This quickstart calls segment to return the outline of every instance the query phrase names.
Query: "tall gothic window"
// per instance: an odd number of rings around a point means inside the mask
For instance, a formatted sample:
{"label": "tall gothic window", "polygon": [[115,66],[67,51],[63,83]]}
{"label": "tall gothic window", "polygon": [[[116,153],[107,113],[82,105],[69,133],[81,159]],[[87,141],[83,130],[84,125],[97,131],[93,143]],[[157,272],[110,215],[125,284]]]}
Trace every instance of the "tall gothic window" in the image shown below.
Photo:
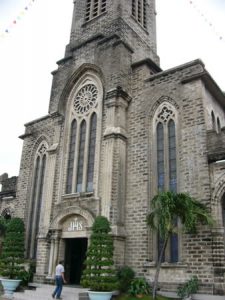
{"label": "tall gothic window", "polygon": [[76,120],[73,120],[71,127],[70,136],[69,157],[68,160],[67,172],[67,176],[66,193],[68,194],[72,192],[73,174],[74,162],[75,156],[76,138],[77,124]]}
{"label": "tall gothic window", "polygon": [[93,190],[93,185],[94,169],[95,151],[96,136],[97,122],[97,118],[96,113],[93,113],[92,117],[91,118],[90,134],[89,141],[89,148],[88,161],[87,180],[87,191],[89,192]]}
{"label": "tall gothic window", "polygon": [[163,191],[164,189],[164,138],[163,125],[160,121],[157,126],[157,165],[158,183],[158,189],[159,191]]}
{"label": "tall gothic window", "polygon": [[221,126],[219,117],[217,117],[217,132],[220,133],[221,131]]}
{"label": "tall gothic window", "polygon": [[146,15],[146,0],[132,0],[132,16],[145,28],[147,28]]}
{"label": "tall gothic window", "polygon": [[82,190],[83,177],[84,161],[85,144],[86,132],[86,122],[83,120],[80,127],[80,138],[79,149],[78,160],[77,177],[77,183],[76,192],[81,192]]}
{"label": "tall gothic window", "polygon": [[216,130],[216,124],[214,112],[212,110],[211,114],[212,122],[212,129],[215,130]]}
{"label": "tall gothic window", "polygon": [[85,21],[87,21],[91,20],[91,19],[96,17],[102,13],[106,11],[106,0],[87,0],[86,4],[86,8]]}
{"label": "tall gothic window", "polygon": [[91,83],[82,86],[75,95],[72,102],[72,108],[74,119],[71,124],[70,133],[70,141],[68,151],[66,186],[65,190],[67,194],[79,192],[93,192],[94,173],[95,167],[96,146],[97,132],[97,112],[100,105],[98,102],[99,92],[95,84]]}
{"label": "tall gothic window", "polygon": [[[157,151],[156,149],[157,159],[157,183],[158,191],[169,190],[175,192],[177,191],[177,166],[176,155],[176,128],[174,119],[175,115],[172,107],[166,105],[162,105],[158,110],[156,116],[156,143]],[[174,262],[178,262],[178,238],[177,234],[173,234],[168,245],[166,250],[164,254],[163,261]],[[158,235],[158,254],[159,256],[163,241]],[[177,224],[177,219],[173,221]]]}
{"label": "tall gothic window", "polygon": [[39,148],[37,152],[35,163],[33,179],[32,192],[30,211],[29,218],[29,230],[27,248],[27,254],[29,258],[34,259],[36,258],[37,238],[39,228],[41,209],[43,197],[43,190],[45,174],[46,166],[46,151],[47,149],[44,143]]}

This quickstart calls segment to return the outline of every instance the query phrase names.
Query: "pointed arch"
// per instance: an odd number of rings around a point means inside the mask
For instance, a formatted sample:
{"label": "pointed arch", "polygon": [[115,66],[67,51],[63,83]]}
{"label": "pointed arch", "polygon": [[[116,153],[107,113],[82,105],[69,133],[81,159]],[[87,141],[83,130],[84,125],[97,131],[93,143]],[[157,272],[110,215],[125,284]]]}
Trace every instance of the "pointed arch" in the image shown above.
{"label": "pointed arch", "polygon": [[100,155],[100,144],[102,125],[103,86],[99,77],[97,77],[95,72],[88,70],[76,82],[69,94],[65,111],[65,134],[64,138],[65,168],[65,179],[63,182],[64,186],[62,188],[67,194],[76,193],[93,192],[98,193],[98,178]]}
{"label": "pointed arch", "polygon": [[[150,118],[151,122],[150,128],[152,129],[150,135],[152,135],[150,140],[152,149],[150,151],[155,154],[152,155],[151,167],[157,175],[152,180],[152,189],[157,193],[164,190],[170,190],[176,192],[177,188],[177,139],[178,113],[177,106],[172,105],[176,102],[168,97],[161,97],[153,106],[153,111]],[[174,263],[178,262],[179,258],[179,238],[178,234],[173,234],[171,237],[164,254],[164,261]],[[155,245],[157,245],[157,249],[155,251],[155,259],[157,259],[159,253],[163,242],[157,235],[155,238]],[[153,157],[157,158],[155,163]],[[165,101],[169,99],[169,102]]]}
{"label": "pointed arch", "polygon": [[94,82],[96,85],[99,91],[99,98],[102,99],[103,97],[104,76],[101,70],[98,66],[91,64],[85,63],[80,66],[72,75],[66,83],[63,89],[59,99],[57,109],[56,109],[61,115],[65,116],[67,112],[67,108],[71,105],[67,102],[71,102],[71,95],[73,95],[86,80],[90,80],[90,82]]}

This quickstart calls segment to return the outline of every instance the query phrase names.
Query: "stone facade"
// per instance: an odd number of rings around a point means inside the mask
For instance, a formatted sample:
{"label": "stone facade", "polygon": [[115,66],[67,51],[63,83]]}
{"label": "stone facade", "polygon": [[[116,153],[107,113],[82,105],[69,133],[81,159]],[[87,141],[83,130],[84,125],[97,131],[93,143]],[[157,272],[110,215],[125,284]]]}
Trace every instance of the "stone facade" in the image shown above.
{"label": "stone facade", "polygon": [[[173,159],[176,176],[175,181],[177,191],[189,193],[207,205],[215,220],[214,228],[200,227],[198,235],[179,234],[177,241],[177,262],[172,262],[168,258],[163,264],[159,279],[161,288],[170,290],[196,274],[201,282],[201,292],[225,294],[225,248],[224,244],[225,178],[225,140],[224,136],[225,116],[225,97],[199,59],[163,72],[159,66],[159,59],[156,52],[155,0],[141,1],[141,15],[134,11],[138,1],[106,0],[106,9],[101,13],[100,1],[85,1],[79,0],[74,2],[74,10],[70,42],[66,47],[65,57],[58,62],[58,69],[54,71],[48,115],[25,125],[25,132],[21,137],[24,141],[15,204],[17,208],[14,215],[24,218],[27,230],[27,256],[37,260],[36,281],[52,281],[54,273],[54,267],[58,259],[71,255],[70,251],[77,240],[81,258],[90,234],[90,229],[95,217],[101,213],[110,219],[115,243],[115,260],[117,265],[129,265],[135,270],[137,275],[146,277],[149,281],[153,280],[157,257],[157,237],[147,229],[146,216],[150,209],[150,199],[157,193],[159,181],[157,136],[159,123],[164,125],[165,146],[169,149],[170,145],[166,140],[170,135],[168,126],[174,126],[175,138],[170,140],[174,143],[175,156]],[[171,170],[170,152],[166,150],[164,155],[165,179],[165,186],[169,187]],[[93,16],[85,22],[85,13],[91,14],[93,8]],[[71,281],[75,280],[71,272]],[[70,262],[77,263],[71,258]]]}

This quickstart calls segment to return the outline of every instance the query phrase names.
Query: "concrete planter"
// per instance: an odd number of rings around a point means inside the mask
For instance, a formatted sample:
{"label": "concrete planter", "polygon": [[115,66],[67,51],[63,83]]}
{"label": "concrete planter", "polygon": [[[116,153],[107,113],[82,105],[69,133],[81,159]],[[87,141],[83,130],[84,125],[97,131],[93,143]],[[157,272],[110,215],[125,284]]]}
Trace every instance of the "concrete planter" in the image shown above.
{"label": "concrete planter", "polygon": [[21,281],[21,280],[6,279],[2,278],[1,277],[1,281],[4,291],[4,298],[11,299],[13,299],[13,294],[16,289],[19,285]]}
{"label": "concrete planter", "polygon": [[113,292],[109,292],[93,291],[88,291],[89,299],[92,300],[110,300],[113,294]]}

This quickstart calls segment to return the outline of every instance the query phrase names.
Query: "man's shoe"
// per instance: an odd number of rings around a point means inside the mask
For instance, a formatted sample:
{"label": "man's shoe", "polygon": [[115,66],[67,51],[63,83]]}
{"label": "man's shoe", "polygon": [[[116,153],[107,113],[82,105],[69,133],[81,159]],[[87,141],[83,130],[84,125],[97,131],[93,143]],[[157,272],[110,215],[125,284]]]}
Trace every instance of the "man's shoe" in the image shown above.
{"label": "man's shoe", "polygon": [[52,298],[55,298],[54,294],[52,294]]}

